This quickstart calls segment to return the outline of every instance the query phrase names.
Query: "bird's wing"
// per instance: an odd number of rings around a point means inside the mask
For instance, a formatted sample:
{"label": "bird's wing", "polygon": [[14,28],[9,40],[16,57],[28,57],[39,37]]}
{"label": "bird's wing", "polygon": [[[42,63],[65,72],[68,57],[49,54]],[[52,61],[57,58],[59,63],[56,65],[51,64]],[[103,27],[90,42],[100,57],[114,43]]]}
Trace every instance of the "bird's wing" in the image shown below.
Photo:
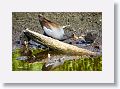
{"label": "bird's wing", "polygon": [[55,22],[49,21],[51,20],[44,19],[43,24],[46,28],[53,30],[54,28],[54,30],[63,29],[61,28],[64,27],[59,24]]}

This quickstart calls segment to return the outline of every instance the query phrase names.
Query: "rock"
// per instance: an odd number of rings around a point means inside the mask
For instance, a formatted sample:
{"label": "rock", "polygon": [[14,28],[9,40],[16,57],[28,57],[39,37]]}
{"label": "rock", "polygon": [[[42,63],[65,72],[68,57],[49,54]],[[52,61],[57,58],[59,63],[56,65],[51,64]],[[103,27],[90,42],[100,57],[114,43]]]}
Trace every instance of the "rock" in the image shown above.
{"label": "rock", "polygon": [[26,56],[21,56],[16,59],[18,60],[27,60],[29,58]]}
{"label": "rock", "polygon": [[85,35],[85,40],[87,44],[89,44],[93,43],[96,38],[96,34],[92,34],[90,31],[89,33],[87,33],[86,37]]}

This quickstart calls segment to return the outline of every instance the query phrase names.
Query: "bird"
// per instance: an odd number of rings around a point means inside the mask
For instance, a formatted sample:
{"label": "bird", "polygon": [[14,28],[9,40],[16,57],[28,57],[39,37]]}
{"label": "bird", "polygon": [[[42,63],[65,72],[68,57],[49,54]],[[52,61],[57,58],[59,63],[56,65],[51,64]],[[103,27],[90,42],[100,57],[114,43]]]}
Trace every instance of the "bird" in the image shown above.
{"label": "bird", "polygon": [[[41,26],[44,31],[44,34],[43,35],[54,38],[55,39],[59,40],[63,40],[68,39],[63,37],[65,36],[64,29],[66,27],[71,25],[62,26],[59,24],[55,22],[51,21],[47,19],[41,15],[38,15],[39,21]],[[69,38],[69,37],[68,36],[68,38]]]}

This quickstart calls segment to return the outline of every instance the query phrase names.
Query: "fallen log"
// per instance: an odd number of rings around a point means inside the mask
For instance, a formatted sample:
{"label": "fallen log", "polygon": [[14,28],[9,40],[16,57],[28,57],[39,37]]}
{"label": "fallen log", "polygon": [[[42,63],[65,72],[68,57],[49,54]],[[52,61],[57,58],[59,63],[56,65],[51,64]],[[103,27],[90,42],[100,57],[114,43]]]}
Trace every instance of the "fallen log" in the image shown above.
{"label": "fallen log", "polygon": [[96,56],[100,55],[96,53],[88,50],[86,49],[80,48],[76,46],[71,45],[60,41],[52,38],[50,37],[45,36],[36,32],[35,32],[27,29],[23,31],[26,36],[35,41],[41,44],[45,45],[51,49],[55,50],[54,51],[62,53],[68,55],[76,55],[81,56],[85,55],[92,56]]}

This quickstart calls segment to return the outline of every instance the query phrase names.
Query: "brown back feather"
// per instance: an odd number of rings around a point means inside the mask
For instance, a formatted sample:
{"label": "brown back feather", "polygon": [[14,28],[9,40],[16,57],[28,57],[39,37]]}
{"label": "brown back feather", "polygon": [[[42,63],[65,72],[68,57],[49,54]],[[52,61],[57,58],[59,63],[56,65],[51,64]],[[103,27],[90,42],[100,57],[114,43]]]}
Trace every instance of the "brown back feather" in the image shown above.
{"label": "brown back feather", "polygon": [[43,25],[44,26],[49,29],[61,29],[63,27],[61,26],[57,23],[51,21],[47,19],[42,16],[38,15],[40,24],[41,24],[41,25],[43,29]]}

